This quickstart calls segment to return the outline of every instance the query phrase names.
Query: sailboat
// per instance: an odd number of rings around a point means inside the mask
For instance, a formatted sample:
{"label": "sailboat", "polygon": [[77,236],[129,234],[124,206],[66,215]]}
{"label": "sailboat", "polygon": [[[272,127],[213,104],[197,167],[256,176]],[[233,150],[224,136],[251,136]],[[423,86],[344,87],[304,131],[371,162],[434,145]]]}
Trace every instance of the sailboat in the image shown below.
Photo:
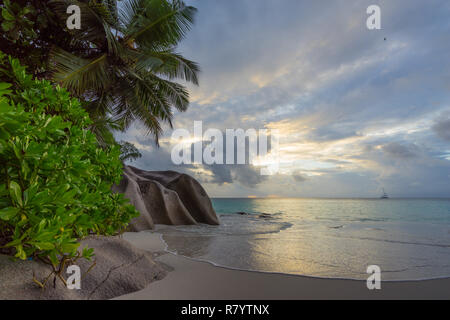
{"label": "sailboat", "polygon": [[383,187],[383,193],[381,197],[379,198],[382,199],[389,199],[389,197],[385,191]]}

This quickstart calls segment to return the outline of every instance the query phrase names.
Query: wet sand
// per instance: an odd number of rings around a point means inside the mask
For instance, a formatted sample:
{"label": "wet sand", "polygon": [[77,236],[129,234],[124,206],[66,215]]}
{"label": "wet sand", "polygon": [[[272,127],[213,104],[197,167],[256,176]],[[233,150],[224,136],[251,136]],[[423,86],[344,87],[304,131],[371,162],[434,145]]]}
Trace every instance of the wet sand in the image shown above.
{"label": "wet sand", "polygon": [[414,281],[382,281],[380,290],[371,290],[367,289],[366,281],[356,280],[328,279],[283,274],[236,270],[223,267],[219,267],[207,262],[203,262],[180,256],[165,251],[166,247],[159,234],[149,232],[125,233],[123,238],[139,248],[153,252],[156,260],[168,266],[171,270],[167,276],[161,280],[154,282],[143,290],[115,298],[119,299],[154,300],[205,300],[209,299],[232,300],[286,300],[309,299],[450,299],[450,278]]}

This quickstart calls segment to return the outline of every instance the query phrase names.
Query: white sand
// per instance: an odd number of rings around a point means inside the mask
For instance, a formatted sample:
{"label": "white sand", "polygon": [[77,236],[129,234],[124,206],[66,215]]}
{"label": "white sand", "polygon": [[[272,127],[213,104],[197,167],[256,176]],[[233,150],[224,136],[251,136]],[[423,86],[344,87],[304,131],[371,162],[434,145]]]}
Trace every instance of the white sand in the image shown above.
{"label": "white sand", "polygon": [[284,300],[301,299],[450,299],[450,278],[430,280],[397,282],[382,282],[381,290],[367,290],[366,281],[353,280],[325,279],[292,275],[235,270],[215,266],[210,263],[197,261],[184,257],[165,252],[165,244],[157,233],[142,232],[138,233],[125,233],[124,238],[139,248],[154,252],[162,253],[156,260],[165,264],[174,269],[164,279],[154,282],[141,291],[119,297],[117,299],[181,300],[218,299],[226,300],[265,299],[280,299]]}

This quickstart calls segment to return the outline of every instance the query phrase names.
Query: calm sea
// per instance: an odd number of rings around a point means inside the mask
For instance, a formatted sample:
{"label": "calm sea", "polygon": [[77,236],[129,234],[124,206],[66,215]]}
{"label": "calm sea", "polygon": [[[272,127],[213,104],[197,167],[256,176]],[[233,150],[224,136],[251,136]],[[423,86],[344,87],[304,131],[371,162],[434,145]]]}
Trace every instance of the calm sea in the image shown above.
{"label": "calm sea", "polygon": [[[162,233],[170,251],[200,260],[206,260],[218,265],[240,269],[295,274],[322,277],[361,279],[367,279],[367,265],[378,265],[382,272],[382,279],[389,280],[426,279],[450,276],[450,199],[391,199],[387,200],[371,199],[213,199],[213,205],[221,220],[221,226],[211,226],[205,225],[168,227],[158,225],[157,230]],[[235,213],[245,211],[245,215]]]}

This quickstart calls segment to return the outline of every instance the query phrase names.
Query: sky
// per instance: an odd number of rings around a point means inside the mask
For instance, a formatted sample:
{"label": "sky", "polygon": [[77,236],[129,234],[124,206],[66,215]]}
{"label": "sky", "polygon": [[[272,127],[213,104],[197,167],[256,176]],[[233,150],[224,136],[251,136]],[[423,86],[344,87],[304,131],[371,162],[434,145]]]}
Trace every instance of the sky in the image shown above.
{"label": "sky", "polygon": [[[134,143],[144,156],[131,164],[144,170],[173,170],[187,173],[199,180],[211,197],[379,197],[383,188],[392,197],[450,197],[450,2],[446,0],[406,0],[368,1],[332,0],[328,1],[274,0],[191,0],[186,2],[198,9],[195,25],[177,49],[186,57],[199,63],[201,70],[199,87],[187,84],[192,101],[187,112],[174,114],[174,129],[183,128],[193,132],[194,121],[202,121],[204,130],[215,127],[220,130],[242,128],[278,130],[280,170],[275,175],[261,176],[259,167],[250,165],[173,165],[171,151],[175,143],[170,127],[166,126],[159,148],[138,124],[117,138]],[[381,7],[381,30],[370,30],[366,27],[367,7],[373,3]]]}

